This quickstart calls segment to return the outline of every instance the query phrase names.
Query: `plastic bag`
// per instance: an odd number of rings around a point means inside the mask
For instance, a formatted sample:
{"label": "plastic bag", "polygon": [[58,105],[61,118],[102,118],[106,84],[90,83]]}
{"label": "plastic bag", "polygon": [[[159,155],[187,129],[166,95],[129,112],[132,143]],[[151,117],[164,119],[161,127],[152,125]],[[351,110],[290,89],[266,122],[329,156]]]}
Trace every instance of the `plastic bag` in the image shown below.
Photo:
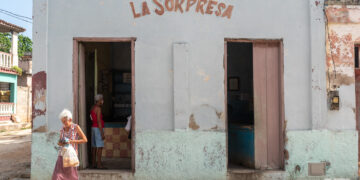
{"label": "plastic bag", "polygon": [[79,165],[79,160],[75,150],[72,145],[67,144],[62,148],[61,153],[62,158],[63,156],[63,167],[78,167]]}
{"label": "plastic bag", "polygon": [[128,120],[126,125],[125,128],[126,131],[129,132],[131,128],[131,115],[126,119]]}

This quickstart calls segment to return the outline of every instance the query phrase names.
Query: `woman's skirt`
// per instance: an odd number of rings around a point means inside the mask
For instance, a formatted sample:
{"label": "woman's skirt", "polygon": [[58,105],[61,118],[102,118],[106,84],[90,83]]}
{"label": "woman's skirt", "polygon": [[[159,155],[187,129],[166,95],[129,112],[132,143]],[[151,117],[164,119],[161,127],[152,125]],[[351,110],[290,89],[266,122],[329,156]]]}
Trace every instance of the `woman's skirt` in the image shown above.
{"label": "woman's skirt", "polygon": [[58,158],[55,167],[52,177],[52,180],[78,180],[78,176],[77,167],[63,167],[63,161],[62,156],[58,156]]}

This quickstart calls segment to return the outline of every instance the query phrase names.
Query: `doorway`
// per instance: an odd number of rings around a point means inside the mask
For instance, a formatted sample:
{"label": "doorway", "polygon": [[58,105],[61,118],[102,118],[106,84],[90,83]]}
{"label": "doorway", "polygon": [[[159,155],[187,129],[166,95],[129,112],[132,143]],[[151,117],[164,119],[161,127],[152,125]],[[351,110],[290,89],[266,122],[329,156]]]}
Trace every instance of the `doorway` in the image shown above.
{"label": "doorway", "polygon": [[[79,150],[79,156],[81,163],[81,169],[85,169],[90,167],[92,159],[91,154],[91,128],[92,122],[90,118],[90,112],[94,103],[94,98],[96,94],[102,94],[104,101],[102,108],[103,119],[105,123],[104,128],[105,139],[102,154],[102,162],[105,167],[109,169],[134,169],[134,158],[133,143],[135,118],[134,107],[135,104],[134,99],[134,39],[112,39],[90,38],[74,38],[74,88],[74,95],[76,100],[74,113],[76,122],[80,125],[85,132],[89,140],[89,143],[82,145]],[[125,128],[129,116],[132,116],[130,136]]]}
{"label": "doorway", "polygon": [[[360,45],[355,45],[354,52],[354,64],[355,78],[355,82],[356,108],[355,114],[356,116],[356,128],[359,132],[360,128],[360,60],[359,55]],[[358,137],[358,163],[359,161],[358,166],[359,166],[358,175],[360,175],[360,137]]]}
{"label": "doorway", "polygon": [[228,169],[283,169],[283,153],[282,122],[283,120],[282,79],[281,41],[264,41],[238,40],[228,39],[225,44],[226,82],[227,117],[228,157]]}

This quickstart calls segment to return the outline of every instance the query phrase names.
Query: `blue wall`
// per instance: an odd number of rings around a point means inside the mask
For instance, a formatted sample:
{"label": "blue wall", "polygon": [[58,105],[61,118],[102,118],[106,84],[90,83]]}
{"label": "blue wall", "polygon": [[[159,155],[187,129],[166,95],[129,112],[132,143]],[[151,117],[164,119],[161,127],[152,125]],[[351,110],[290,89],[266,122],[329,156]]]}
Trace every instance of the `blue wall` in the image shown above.
{"label": "blue wall", "polygon": [[0,73],[0,82],[4,82],[11,83],[10,86],[11,93],[10,98],[10,102],[16,103],[17,101],[17,75],[15,74]]}

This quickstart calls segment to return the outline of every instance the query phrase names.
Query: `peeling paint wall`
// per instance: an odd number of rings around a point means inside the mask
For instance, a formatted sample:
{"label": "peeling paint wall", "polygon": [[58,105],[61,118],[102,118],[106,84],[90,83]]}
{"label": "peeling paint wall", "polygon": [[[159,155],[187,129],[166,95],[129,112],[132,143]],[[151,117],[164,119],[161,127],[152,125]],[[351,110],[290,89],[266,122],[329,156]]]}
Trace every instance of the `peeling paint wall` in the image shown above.
{"label": "peeling paint wall", "polygon": [[47,180],[51,179],[52,174],[55,167],[56,159],[57,161],[58,152],[55,148],[59,139],[60,135],[60,133],[39,133],[34,132],[32,133],[31,164],[31,179],[34,180]]}
{"label": "peeling paint wall", "polygon": [[[287,160],[285,167],[289,177],[293,175],[293,168],[300,172],[299,178],[305,176],[305,164],[311,161],[329,160],[335,168],[328,171],[330,176],[335,177],[342,175],[352,178],[357,171],[353,164],[357,156],[352,153],[340,156],[327,153],[321,154],[320,151],[330,149],[329,152],[343,153],[348,151],[342,148],[342,141],[349,143],[349,149],[356,151],[356,132],[311,131],[315,127],[326,129],[355,129],[355,115],[353,110],[355,102],[354,76],[351,72],[353,52],[349,49],[351,45],[348,41],[358,40],[356,29],[360,29],[356,23],[347,23],[346,27],[339,23],[331,23],[335,20],[349,22],[357,21],[357,10],[340,10],[339,17],[330,17],[328,29],[332,42],[327,41],[327,49],[321,49],[326,37],[319,33],[324,32],[323,1],[309,0],[294,0],[290,1],[276,0],[269,2],[262,0],[243,1],[239,0],[230,0],[225,2],[234,6],[233,13],[230,19],[213,16],[204,16],[192,10],[185,14],[169,12],[161,16],[144,16],[135,20],[128,0],[118,1],[89,0],[65,1],[34,0],[33,103],[32,175],[32,179],[49,179],[55,164],[56,152],[53,147],[58,137],[49,135],[58,132],[62,125],[58,118],[58,113],[64,108],[74,109],[73,90],[73,37],[136,37],[135,48],[135,112],[136,116],[135,153],[135,176],[157,179],[168,177],[187,177],[197,179],[226,178],[226,124],[224,84],[224,38],[255,39],[282,39],[284,67],[284,102],[286,123],[283,134],[287,135],[284,155]],[[181,49],[180,56],[185,52],[188,63],[180,64],[187,75],[186,93],[180,92],[178,99],[186,95],[186,104],[182,116],[178,116],[174,110],[174,58],[173,45],[179,42],[186,45],[186,49]],[[326,92],[324,76],[330,74],[329,79],[334,79],[333,66],[337,70],[335,83],[340,84],[341,111],[321,113],[327,108],[322,105]],[[304,151],[305,147],[322,141],[321,146],[313,147],[313,152]],[[148,0],[149,9],[153,9],[157,6]],[[180,122],[180,129],[175,128],[176,120]],[[177,79],[186,78],[179,73]],[[351,162],[338,165],[345,160]],[[324,157],[318,160],[315,156]],[[337,166],[340,170],[334,171]]]}
{"label": "peeling paint wall", "polygon": [[357,158],[358,150],[358,135],[357,131],[348,130],[348,131],[315,130],[313,131],[291,131],[287,132],[287,142],[286,149],[289,153],[289,155],[286,159],[286,170],[290,178],[304,178],[308,176],[308,163],[315,162],[315,163],[322,162],[327,162],[330,164],[326,169],[326,177],[337,178],[348,178],[355,179],[357,176],[358,162]]}
{"label": "peeling paint wall", "polygon": [[135,155],[136,159],[136,170],[135,177],[138,179],[142,179],[147,177],[151,177],[151,179],[200,179],[226,179],[226,175],[227,171],[226,166],[226,136],[225,132],[218,132],[210,131],[206,132],[184,131],[145,131],[141,132],[137,132],[136,137],[137,138]]}
{"label": "peeling paint wall", "polygon": [[44,70],[33,75],[32,84],[33,88],[32,93],[33,102],[32,107],[32,118],[34,119],[39,116],[44,116],[46,112],[46,72],[45,74]]}
{"label": "peeling paint wall", "polygon": [[334,90],[338,90],[340,97],[340,111],[332,111],[328,110],[328,114],[327,127],[330,129],[356,129],[355,113],[353,109],[356,109],[355,96],[355,85],[354,62],[354,45],[360,41],[360,6],[348,6],[330,5],[325,8],[325,11],[327,19],[326,46],[326,55],[327,91]]}

